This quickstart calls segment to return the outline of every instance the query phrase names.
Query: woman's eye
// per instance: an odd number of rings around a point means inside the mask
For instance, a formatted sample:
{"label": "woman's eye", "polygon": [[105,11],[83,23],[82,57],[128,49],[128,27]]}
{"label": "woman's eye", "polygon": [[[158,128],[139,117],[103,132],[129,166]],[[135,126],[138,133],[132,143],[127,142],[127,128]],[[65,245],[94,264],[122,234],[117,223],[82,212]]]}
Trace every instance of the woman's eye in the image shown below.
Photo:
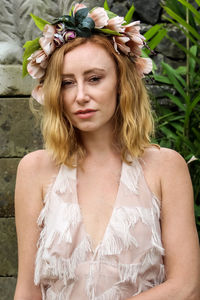
{"label": "woman's eye", "polygon": [[101,77],[97,76],[94,76],[90,78],[89,81],[93,83],[95,83],[99,81],[100,81]]}
{"label": "woman's eye", "polygon": [[68,87],[72,85],[73,83],[73,81],[69,81],[65,80],[66,81],[62,81],[62,87]]}

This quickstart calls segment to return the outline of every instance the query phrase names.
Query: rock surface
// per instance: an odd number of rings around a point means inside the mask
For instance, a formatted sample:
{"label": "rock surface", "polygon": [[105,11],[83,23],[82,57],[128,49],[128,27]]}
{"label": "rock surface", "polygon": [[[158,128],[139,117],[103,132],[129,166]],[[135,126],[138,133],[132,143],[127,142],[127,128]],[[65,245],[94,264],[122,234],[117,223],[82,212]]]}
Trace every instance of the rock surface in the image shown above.
{"label": "rock surface", "polygon": [[1,174],[0,181],[0,217],[9,217],[14,216],[14,193],[16,174],[17,166],[19,162],[20,158],[0,158],[0,170]]}
{"label": "rock surface", "polygon": [[16,283],[16,278],[10,277],[0,277],[0,299],[3,300],[13,300],[14,294]]}
{"label": "rock surface", "polygon": [[30,111],[29,106],[29,98],[1,98],[0,101],[0,157],[22,157],[27,153],[35,150],[42,147],[42,140],[38,126],[33,115]]}
{"label": "rock surface", "polygon": [[17,243],[16,236],[15,223],[14,218],[0,218],[0,242],[1,240],[0,247],[0,272],[1,276],[16,276],[17,274]]}

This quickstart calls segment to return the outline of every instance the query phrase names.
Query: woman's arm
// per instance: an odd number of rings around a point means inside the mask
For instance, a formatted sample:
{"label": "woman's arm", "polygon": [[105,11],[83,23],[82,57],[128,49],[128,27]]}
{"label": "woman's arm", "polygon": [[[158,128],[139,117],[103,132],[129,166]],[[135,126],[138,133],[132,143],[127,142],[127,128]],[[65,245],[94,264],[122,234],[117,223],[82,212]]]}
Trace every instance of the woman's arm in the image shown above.
{"label": "woman's arm", "polygon": [[197,233],[195,224],[193,196],[192,186],[187,166],[183,158],[175,151],[167,149],[161,149],[159,155],[158,173],[160,173],[162,198],[161,219],[162,239],[165,252],[164,262],[166,270],[166,281],[158,286],[129,299],[140,300],[200,300],[200,266],[199,245]]}
{"label": "woman's arm", "polygon": [[31,153],[24,157],[19,164],[17,174],[15,194],[15,213],[18,244],[18,277],[14,300],[42,300],[40,288],[34,285],[34,264],[37,247],[36,246],[39,235],[39,229],[37,225],[37,219],[42,208],[42,193],[40,165],[41,165],[41,151],[38,151]]}

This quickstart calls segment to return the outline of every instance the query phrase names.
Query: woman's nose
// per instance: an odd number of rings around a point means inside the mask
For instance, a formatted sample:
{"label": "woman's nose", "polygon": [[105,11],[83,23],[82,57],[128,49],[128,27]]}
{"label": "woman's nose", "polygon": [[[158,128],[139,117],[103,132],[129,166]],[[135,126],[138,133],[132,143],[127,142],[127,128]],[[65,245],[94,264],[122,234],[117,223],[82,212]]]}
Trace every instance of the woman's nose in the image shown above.
{"label": "woman's nose", "polygon": [[84,85],[85,84],[80,83],[82,84],[77,84],[77,87],[76,100],[79,104],[83,104],[89,101],[89,97],[87,93],[86,88]]}

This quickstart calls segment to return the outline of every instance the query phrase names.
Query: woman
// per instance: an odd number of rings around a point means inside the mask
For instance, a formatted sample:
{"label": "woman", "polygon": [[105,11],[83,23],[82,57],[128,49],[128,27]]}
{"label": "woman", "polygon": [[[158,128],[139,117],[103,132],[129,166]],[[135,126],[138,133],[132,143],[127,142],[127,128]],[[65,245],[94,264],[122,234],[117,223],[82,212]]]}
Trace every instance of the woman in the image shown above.
{"label": "woman", "polygon": [[[41,59],[39,66],[36,56],[41,57],[45,53],[38,52],[31,57],[28,69],[30,74],[39,74],[43,81],[32,94],[44,104],[43,133],[47,148],[29,154],[22,159],[18,167],[15,204],[19,254],[19,269],[15,300],[32,299],[121,299],[156,300],[183,299],[198,300],[200,296],[199,287],[199,250],[193,210],[192,188],[187,166],[181,156],[174,151],[149,144],[153,127],[149,101],[140,76],[149,71],[148,62],[140,58],[141,42],[144,38],[138,34],[137,23],[124,27],[124,20],[106,18],[105,11],[100,10],[86,15],[95,22],[95,28],[111,28],[115,20],[120,32],[134,32],[133,36],[125,35],[119,38],[102,34],[92,34],[88,37],[78,36],[77,31],[64,32],[71,38],[57,47],[45,38],[39,41],[43,50],[52,47],[46,64]],[[55,44],[60,42],[59,32],[48,25],[44,32],[52,30]],[[81,15],[85,6],[76,4],[72,16]],[[55,28],[60,29],[61,25],[57,23]],[[104,24],[99,25],[100,19]],[[101,13],[101,18],[96,17]]]}

